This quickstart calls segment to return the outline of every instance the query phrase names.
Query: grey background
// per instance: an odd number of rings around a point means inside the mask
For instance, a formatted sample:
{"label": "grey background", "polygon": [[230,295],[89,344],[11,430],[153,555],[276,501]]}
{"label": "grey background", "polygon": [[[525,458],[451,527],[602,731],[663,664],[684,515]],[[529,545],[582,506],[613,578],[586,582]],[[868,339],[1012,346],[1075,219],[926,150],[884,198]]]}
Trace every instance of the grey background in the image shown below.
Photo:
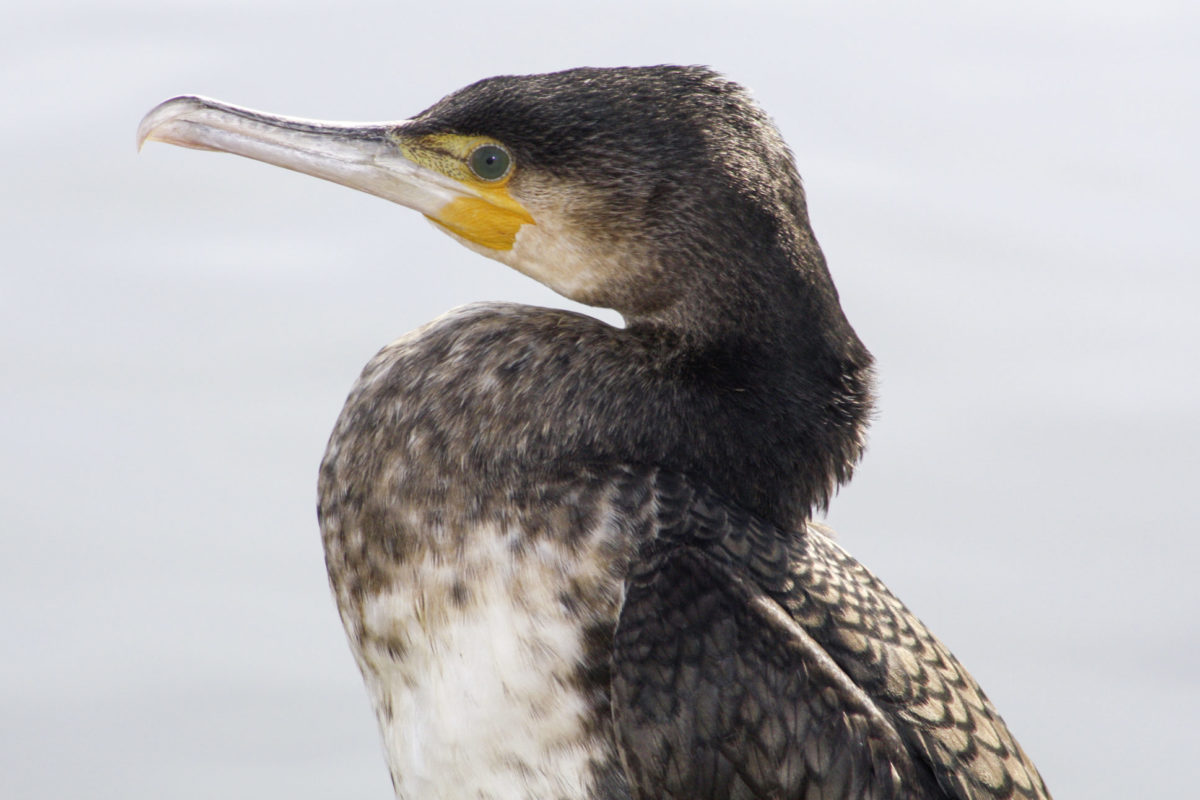
{"label": "grey background", "polygon": [[1200,380],[1196,224],[1200,129],[1200,26],[1194,3],[1106,2],[885,5],[780,2],[494,3],[156,2],[110,0],[7,7],[0,22],[0,149],[4,165],[0,217],[0,798],[390,798],[371,713],[327,591],[314,513],[315,472],[327,432],[356,373],[380,345],[450,307],[481,298],[570,305],[541,287],[459,247],[412,213],[370,197],[245,160],[154,145],[136,156],[132,139],[140,115],[165,97],[190,91],[282,113],[337,119],[401,119],[479,76],[590,64],[708,63],[753,88],[797,153],[814,220],[852,322],[879,359],[881,408],[862,471],[835,501],[830,518],[845,544],[918,612],[980,679],[1060,798],[1186,797],[1200,781],[1200,590],[1196,589]]}

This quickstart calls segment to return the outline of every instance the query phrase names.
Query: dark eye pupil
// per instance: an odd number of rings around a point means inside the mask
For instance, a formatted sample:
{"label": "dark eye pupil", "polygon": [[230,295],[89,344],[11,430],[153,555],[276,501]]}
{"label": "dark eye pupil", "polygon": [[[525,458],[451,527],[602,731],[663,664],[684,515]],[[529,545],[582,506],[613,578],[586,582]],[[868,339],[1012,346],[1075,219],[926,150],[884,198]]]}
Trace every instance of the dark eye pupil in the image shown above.
{"label": "dark eye pupil", "polygon": [[473,152],[470,158],[470,166],[477,176],[485,180],[497,180],[503,177],[508,172],[511,161],[510,157],[504,149],[495,145],[482,145]]}

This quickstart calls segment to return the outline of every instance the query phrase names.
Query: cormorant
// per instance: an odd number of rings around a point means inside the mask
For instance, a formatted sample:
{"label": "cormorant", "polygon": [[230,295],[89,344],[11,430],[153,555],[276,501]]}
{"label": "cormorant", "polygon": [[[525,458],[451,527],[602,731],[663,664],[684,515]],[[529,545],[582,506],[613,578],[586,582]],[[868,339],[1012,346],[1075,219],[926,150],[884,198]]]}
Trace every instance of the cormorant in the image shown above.
{"label": "cormorant", "polygon": [[810,518],[859,460],[871,404],[871,357],[847,321],[813,233],[793,157],[770,120],[743,88],[706,68],[659,66],[488,78],[461,89],[409,120],[377,124],[335,124],[269,115],[197,97],[170,99],[144,117],[137,138],[244,155],[360,189],[418,210],[467,247],[509,265],[574,300],[620,311],[623,329],[577,313],[509,304],[478,304],[452,311],[387,346],[367,364],[335,426],[319,474],[319,516],[332,591],[378,717],[396,794],[401,798],[717,800],[788,798],[1046,798],[1044,783],[974,679],[904,605]]}

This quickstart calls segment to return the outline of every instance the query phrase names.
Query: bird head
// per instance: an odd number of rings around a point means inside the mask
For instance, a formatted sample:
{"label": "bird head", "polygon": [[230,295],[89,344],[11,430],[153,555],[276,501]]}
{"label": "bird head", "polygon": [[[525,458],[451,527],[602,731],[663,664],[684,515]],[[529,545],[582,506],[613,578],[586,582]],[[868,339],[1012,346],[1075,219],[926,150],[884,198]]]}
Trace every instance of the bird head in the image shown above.
{"label": "bird head", "polygon": [[742,88],[703,67],[661,67],[606,69],[581,68],[545,75],[490,77],[455,92],[409,120],[380,123],[333,123],[267,114],[192,95],[168,100],[147,114],[138,129],[138,144],[152,139],[188,147],[234,153],[346,185],[416,209],[465,246],[508,265],[574,300],[615,309],[630,319],[672,315],[673,309],[706,310],[702,298],[742,294],[762,279],[753,272],[777,261],[789,265],[820,257],[808,229],[802,189],[790,154],[771,122]]}

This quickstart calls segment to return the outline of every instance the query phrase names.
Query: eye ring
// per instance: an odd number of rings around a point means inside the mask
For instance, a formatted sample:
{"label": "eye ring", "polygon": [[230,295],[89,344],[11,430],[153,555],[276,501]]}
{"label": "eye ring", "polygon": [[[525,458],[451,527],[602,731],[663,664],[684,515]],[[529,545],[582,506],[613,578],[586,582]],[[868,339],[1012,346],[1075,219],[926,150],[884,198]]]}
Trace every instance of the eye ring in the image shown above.
{"label": "eye ring", "polygon": [[494,182],[503,179],[511,172],[513,159],[506,148],[494,143],[485,143],[478,146],[472,151],[467,160],[469,168],[479,179],[489,182]]}

